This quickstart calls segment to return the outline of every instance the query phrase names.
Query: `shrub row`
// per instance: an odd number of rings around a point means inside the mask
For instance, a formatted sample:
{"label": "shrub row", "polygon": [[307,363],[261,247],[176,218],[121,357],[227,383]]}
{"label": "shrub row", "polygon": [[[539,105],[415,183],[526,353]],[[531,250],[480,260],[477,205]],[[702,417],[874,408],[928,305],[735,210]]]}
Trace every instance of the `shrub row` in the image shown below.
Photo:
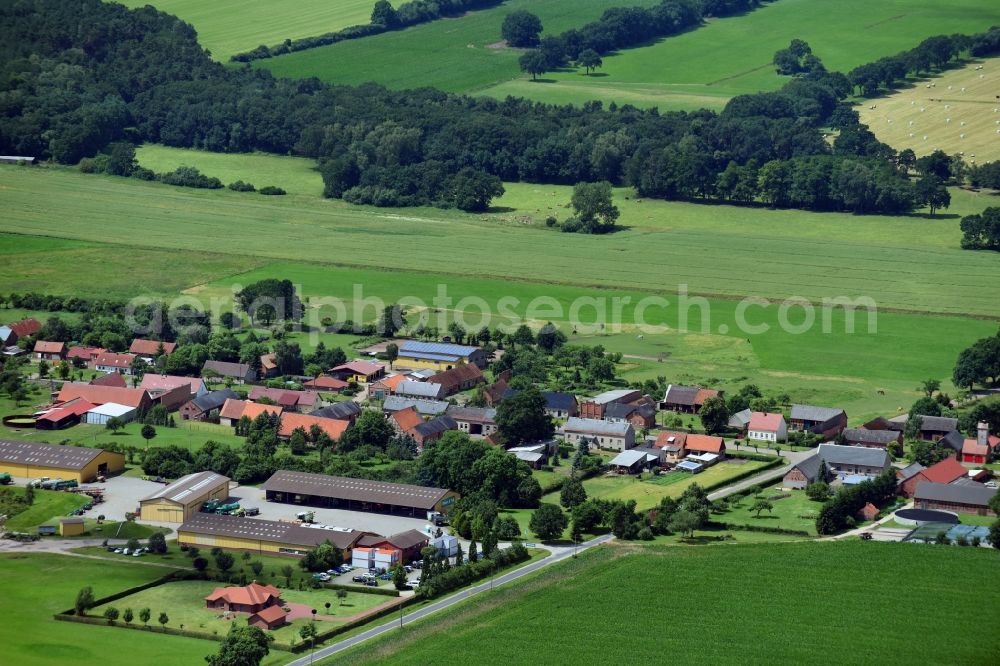
{"label": "shrub row", "polygon": [[726,454],[730,457],[762,462],[770,462],[776,460],[780,460],[780,456],[776,456],[771,454],[763,454],[755,452],[743,451],[731,451],[727,449]]}
{"label": "shrub row", "polygon": [[492,558],[481,559],[476,562],[454,567],[445,572],[437,574],[428,580],[423,581],[417,592],[417,596],[428,599],[434,598],[450,591],[460,588],[491,575],[495,570],[528,560],[530,555],[525,547],[519,541],[506,549],[495,552]]}
{"label": "shrub row", "polygon": [[186,637],[219,641],[223,640],[224,635],[199,632],[164,626],[158,627],[134,623],[129,624],[119,621],[109,624],[105,618],[93,616],[76,616],[73,611],[54,615],[54,620],[105,626],[110,626]]}
{"label": "shrub row", "polygon": [[713,528],[740,531],[744,531],[775,534],[783,534],[801,536],[810,536],[809,532],[802,530],[798,530],[767,526],[761,526],[745,524],[736,524],[713,521],[709,521],[708,526]]}

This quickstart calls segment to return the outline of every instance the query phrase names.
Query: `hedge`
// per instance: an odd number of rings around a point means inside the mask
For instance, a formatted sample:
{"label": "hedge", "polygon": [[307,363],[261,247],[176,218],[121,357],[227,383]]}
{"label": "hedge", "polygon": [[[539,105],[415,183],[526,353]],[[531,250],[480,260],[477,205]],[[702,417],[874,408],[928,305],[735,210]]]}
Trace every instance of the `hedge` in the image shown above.
{"label": "hedge", "polygon": [[734,524],[714,521],[710,521],[707,526],[718,529],[725,529],[737,531],[744,531],[775,534],[783,534],[801,536],[813,536],[805,530],[797,530],[766,526],[760,526],[745,524]]}
{"label": "hedge", "polygon": [[780,456],[776,456],[771,454],[764,454],[746,451],[731,451],[727,449],[726,454],[729,457],[764,462],[768,462],[781,459]]}
{"label": "hedge", "polygon": [[324,588],[336,590],[341,589],[353,592],[395,597],[399,597],[399,592],[393,588],[373,587],[353,585],[347,585],[335,583],[323,583]]}
{"label": "hedge", "polygon": [[217,634],[210,634],[175,628],[161,625],[160,627],[135,623],[127,624],[117,619],[112,625],[104,617],[90,616],[77,616],[73,610],[53,615],[55,620],[105,626],[117,627],[122,628],[195,638],[219,641],[223,640],[224,636]]}
{"label": "hedge", "polygon": [[747,478],[754,476],[766,471],[782,465],[784,460],[778,459],[773,459],[762,467],[744,471],[731,478],[722,480],[702,487],[706,493],[715,490],[719,488],[728,486]]}

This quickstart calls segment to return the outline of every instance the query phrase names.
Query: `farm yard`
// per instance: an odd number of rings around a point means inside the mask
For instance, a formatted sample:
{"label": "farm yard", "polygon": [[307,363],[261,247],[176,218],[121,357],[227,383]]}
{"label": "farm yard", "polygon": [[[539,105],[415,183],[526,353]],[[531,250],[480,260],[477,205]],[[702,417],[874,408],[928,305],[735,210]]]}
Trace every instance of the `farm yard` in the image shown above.
{"label": "farm yard", "polygon": [[1000,76],[1000,57],[982,60],[974,60],[961,68],[949,70],[939,76],[918,80],[908,88],[858,107],[862,122],[868,125],[878,138],[898,150],[911,149],[919,157],[940,149],[949,154],[961,154],[970,165],[1000,160]]}
{"label": "farm yard", "polygon": [[[645,632],[642,640],[630,641],[626,649],[630,663],[661,663],[664,653],[682,663],[828,663],[832,649],[841,661],[894,662],[902,655],[919,654],[922,661],[948,663],[986,663],[997,650],[996,636],[976,623],[949,622],[949,641],[940,641],[942,618],[937,612],[912,613],[914,607],[947,609],[946,613],[973,614],[988,627],[1000,620],[1000,608],[982,601],[999,593],[1000,559],[982,549],[916,548],[909,544],[852,542],[757,544],[739,546],[690,548],[626,545],[597,548],[535,578],[500,589],[490,596],[446,610],[431,619],[339,655],[323,664],[429,663],[444,651],[458,661],[475,659],[488,665],[518,662],[598,664],[606,660],[607,642],[635,630],[637,617],[691,618],[703,640],[692,636],[692,628],[683,623]],[[907,595],[898,595],[882,588],[887,571],[906,571]],[[601,617],[599,625],[579,620],[585,617]],[[738,592],[729,593],[737,578]]]}
{"label": "farm yard", "polygon": [[142,0],[124,0],[123,4],[130,7],[141,7],[152,4],[159,10],[175,15],[193,25],[198,33],[199,41],[218,61],[227,61],[232,54],[253,49],[261,44],[272,45],[290,39],[314,36],[353,25],[368,23],[374,0],[269,0],[262,2],[244,2],[237,0],[217,0],[210,2],[195,0],[156,0],[155,4]]}

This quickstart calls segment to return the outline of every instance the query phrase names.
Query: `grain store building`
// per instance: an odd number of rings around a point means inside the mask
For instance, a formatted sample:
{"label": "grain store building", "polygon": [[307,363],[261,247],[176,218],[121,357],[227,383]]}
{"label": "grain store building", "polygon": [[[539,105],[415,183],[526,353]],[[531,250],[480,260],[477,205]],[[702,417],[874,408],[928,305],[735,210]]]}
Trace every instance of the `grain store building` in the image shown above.
{"label": "grain store building", "polygon": [[263,484],[267,500],[295,504],[417,516],[424,515],[429,511],[447,512],[459,497],[458,493],[446,489],[384,482],[301,472],[279,470]]}
{"label": "grain store building", "polygon": [[342,551],[348,561],[350,551],[360,539],[370,533],[349,529],[302,525],[297,523],[272,521],[204,513],[196,513],[178,528],[178,544],[210,549],[215,547],[261,553],[302,556],[328,539],[334,546]]}
{"label": "grain store building", "polygon": [[110,452],[100,449],[6,440],[0,440],[0,473],[5,472],[14,476],[32,479],[44,476],[86,483],[94,480],[99,476],[105,476],[123,471],[125,462],[123,454]]}
{"label": "grain store building", "polygon": [[230,479],[214,472],[206,471],[184,476],[140,501],[140,516],[142,520],[159,522],[182,523],[199,512],[203,504],[212,499],[223,500],[228,499]]}

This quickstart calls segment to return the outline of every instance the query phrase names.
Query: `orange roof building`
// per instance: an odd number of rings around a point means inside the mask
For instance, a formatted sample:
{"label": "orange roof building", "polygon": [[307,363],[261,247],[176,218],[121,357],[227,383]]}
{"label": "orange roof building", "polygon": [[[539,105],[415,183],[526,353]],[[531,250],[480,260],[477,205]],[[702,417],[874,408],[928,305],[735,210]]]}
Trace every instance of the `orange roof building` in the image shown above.
{"label": "orange roof building", "polygon": [[424,420],[417,411],[416,408],[411,406],[393,413],[390,417],[398,431],[404,433],[408,433],[416,426],[424,422]]}
{"label": "orange roof building", "polygon": [[303,383],[303,388],[314,390],[319,390],[331,392],[339,392],[348,387],[348,383],[339,379],[326,375],[322,375],[312,380]]}
{"label": "orange roof building", "polygon": [[240,587],[223,587],[217,588],[209,595],[205,597],[206,607],[236,612],[256,613],[270,606],[277,604],[280,600],[280,592],[276,587],[253,582],[246,586]]}
{"label": "orange roof building", "polygon": [[278,434],[279,438],[290,438],[295,429],[302,427],[308,434],[314,425],[319,426],[333,441],[337,441],[345,432],[350,423],[347,421],[307,415],[290,412],[281,414],[281,421]]}
{"label": "orange roof building", "polygon": [[95,405],[102,405],[108,403],[115,403],[136,408],[151,406],[151,400],[147,392],[141,389],[86,384],[64,383],[57,397],[57,401],[61,403],[68,402],[74,399],[81,398]]}
{"label": "orange roof building", "polygon": [[170,355],[176,348],[176,343],[172,342],[163,342],[155,340],[142,339],[136,338],[131,344],[129,352],[133,354],[145,357],[156,357],[162,344],[164,355]]}

